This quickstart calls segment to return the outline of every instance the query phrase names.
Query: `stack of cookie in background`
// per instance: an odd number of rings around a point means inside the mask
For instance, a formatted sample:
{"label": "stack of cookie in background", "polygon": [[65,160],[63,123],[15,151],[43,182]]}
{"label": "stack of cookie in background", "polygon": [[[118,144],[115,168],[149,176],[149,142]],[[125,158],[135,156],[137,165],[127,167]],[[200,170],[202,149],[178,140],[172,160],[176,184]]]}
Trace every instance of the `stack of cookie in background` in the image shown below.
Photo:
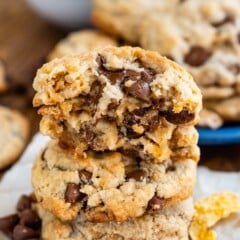
{"label": "stack of cookie in background", "polygon": [[45,65],[38,71],[33,84],[36,94],[33,101],[34,106],[39,108],[39,112],[42,116],[40,127],[42,134],[49,135],[52,139],[35,161],[32,174],[32,181],[38,204],[37,208],[42,221],[42,238],[46,240],[59,239],[107,239],[136,239],[141,240],[152,239],[188,239],[188,229],[193,213],[192,193],[195,183],[197,163],[199,159],[199,150],[197,146],[198,135],[194,126],[198,119],[201,108],[201,93],[190,75],[181,67],[156,53],[137,48],[127,47],[106,47],[106,48],[88,51],[76,56],[67,56],[55,59]]}
{"label": "stack of cookie in background", "polygon": [[191,0],[181,1],[177,0],[159,1],[137,1],[133,0],[127,1],[93,0],[93,20],[96,26],[109,33],[122,38],[131,43],[138,44],[145,49],[157,51],[184,66],[193,76],[198,85],[201,89],[203,96],[203,102],[204,108],[202,112],[199,125],[214,128],[218,128],[226,121],[240,121],[240,93],[239,89],[240,75],[240,0],[216,0],[212,1],[206,0]]}

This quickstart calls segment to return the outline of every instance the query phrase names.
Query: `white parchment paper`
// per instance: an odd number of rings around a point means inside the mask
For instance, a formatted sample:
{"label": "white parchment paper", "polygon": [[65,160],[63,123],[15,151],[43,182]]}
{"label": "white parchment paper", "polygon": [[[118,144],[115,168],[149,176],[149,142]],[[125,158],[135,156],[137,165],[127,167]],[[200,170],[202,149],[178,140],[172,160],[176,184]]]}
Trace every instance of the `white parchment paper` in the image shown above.
{"label": "white parchment paper", "polygon": [[[49,140],[49,138],[41,135],[42,134],[36,134],[32,141],[29,145],[19,161],[5,174],[0,183],[0,217],[9,214],[14,213],[15,209],[16,203],[20,195],[29,193],[32,191],[31,182],[31,171],[32,163],[34,159],[44,147]],[[240,173],[232,173],[211,171],[204,167],[198,167],[198,179],[197,184],[195,190],[194,198],[196,199],[216,193],[226,191],[232,191],[238,193],[240,196]],[[218,240],[240,240],[240,213],[233,216],[217,225],[215,228],[218,234]]]}

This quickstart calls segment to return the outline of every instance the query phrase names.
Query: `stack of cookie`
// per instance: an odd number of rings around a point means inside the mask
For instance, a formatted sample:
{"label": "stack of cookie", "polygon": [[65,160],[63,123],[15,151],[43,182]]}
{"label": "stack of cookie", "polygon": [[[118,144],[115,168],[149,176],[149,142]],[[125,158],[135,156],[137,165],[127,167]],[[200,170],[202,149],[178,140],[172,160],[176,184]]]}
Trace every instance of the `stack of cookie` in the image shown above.
{"label": "stack of cookie", "polygon": [[38,72],[33,85],[36,92],[33,102],[34,106],[39,108],[39,112],[42,116],[40,127],[42,133],[48,135],[53,139],[37,158],[33,166],[32,181],[38,204],[39,213],[43,221],[42,236],[44,240],[61,239],[82,239],[129,240],[188,239],[188,227],[193,213],[191,196],[195,182],[197,164],[199,157],[199,150],[197,146],[198,135],[194,127],[201,109],[201,93],[190,75],[178,65],[154,52],[146,51],[139,48],[123,47],[109,47],[75,55],[56,59],[44,65]]}
{"label": "stack of cookie", "polygon": [[146,49],[157,51],[182,65],[190,72],[201,89],[204,99],[203,104],[205,108],[201,115],[200,125],[215,128],[220,127],[224,121],[240,121],[240,88],[240,0],[228,0],[197,0],[139,1],[132,0],[126,1],[94,0],[93,9],[93,19],[95,24],[100,28],[106,31],[111,32],[129,41],[139,44]]}

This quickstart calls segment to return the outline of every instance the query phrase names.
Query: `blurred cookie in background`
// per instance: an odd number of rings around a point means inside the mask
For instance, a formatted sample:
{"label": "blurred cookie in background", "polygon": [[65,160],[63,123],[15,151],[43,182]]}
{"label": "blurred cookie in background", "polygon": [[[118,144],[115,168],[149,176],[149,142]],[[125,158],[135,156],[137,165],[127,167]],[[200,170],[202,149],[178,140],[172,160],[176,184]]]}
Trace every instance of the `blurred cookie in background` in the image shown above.
{"label": "blurred cookie in background", "polygon": [[109,45],[113,46],[117,46],[118,45],[115,39],[100,32],[96,30],[84,30],[80,31],[70,33],[66,38],[65,38],[58,43],[50,53],[47,60],[51,60],[55,58],[59,58],[64,56],[67,55],[76,55],[87,51],[96,49],[97,48],[101,48]]}
{"label": "blurred cookie in background", "polygon": [[2,170],[10,165],[16,161],[24,149],[27,143],[29,135],[29,123],[27,119],[23,115],[16,111],[10,109],[6,107],[0,106],[0,162],[0,170]]}
{"label": "blurred cookie in background", "polygon": [[[184,66],[190,72],[201,89],[204,101],[203,102],[205,107],[219,115],[225,121],[240,121],[240,116],[239,111],[235,108],[240,102],[239,82],[240,78],[240,2],[236,0],[228,1],[223,0],[217,1],[197,0],[188,0],[176,5],[174,9],[165,13],[157,14],[150,14],[142,21],[140,43],[144,48],[157,51]],[[217,127],[211,123],[207,127]],[[205,112],[202,116],[206,116]]]}
{"label": "blurred cookie in background", "polygon": [[6,91],[7,89],[6,77],[6,73],[5,66],[2,60],[0,58],[0,93]]}

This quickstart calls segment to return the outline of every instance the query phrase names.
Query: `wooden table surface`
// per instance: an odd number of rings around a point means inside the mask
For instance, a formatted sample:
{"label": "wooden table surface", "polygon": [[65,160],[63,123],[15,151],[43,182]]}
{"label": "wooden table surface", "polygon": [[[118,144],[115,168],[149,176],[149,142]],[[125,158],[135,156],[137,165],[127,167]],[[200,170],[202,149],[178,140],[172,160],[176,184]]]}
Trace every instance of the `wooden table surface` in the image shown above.
{"label": "wooden table surface", "polygon": [[[2,0],[0,3],[0,58],[6,63],[8,79],[9,89],[6,93],[0,95],[0,104],[8,106],[17,109],[26,114],[31,122],[31,137],[38,129],[39,118],[31,105],[31,99],[33,92],[31,85],[37,68],[43,64],[48,53],[59,39],[63,38],[67,32],[63,30],[51,25],[41,18],[31,10],[23,0],[10,0],[6,1]],[[240,145],[232,145],[230,146],[225,146],[207,147],[201,148],[202,154],[200,163],[207,166],[212,169],[229,171],[240,170]]]}

